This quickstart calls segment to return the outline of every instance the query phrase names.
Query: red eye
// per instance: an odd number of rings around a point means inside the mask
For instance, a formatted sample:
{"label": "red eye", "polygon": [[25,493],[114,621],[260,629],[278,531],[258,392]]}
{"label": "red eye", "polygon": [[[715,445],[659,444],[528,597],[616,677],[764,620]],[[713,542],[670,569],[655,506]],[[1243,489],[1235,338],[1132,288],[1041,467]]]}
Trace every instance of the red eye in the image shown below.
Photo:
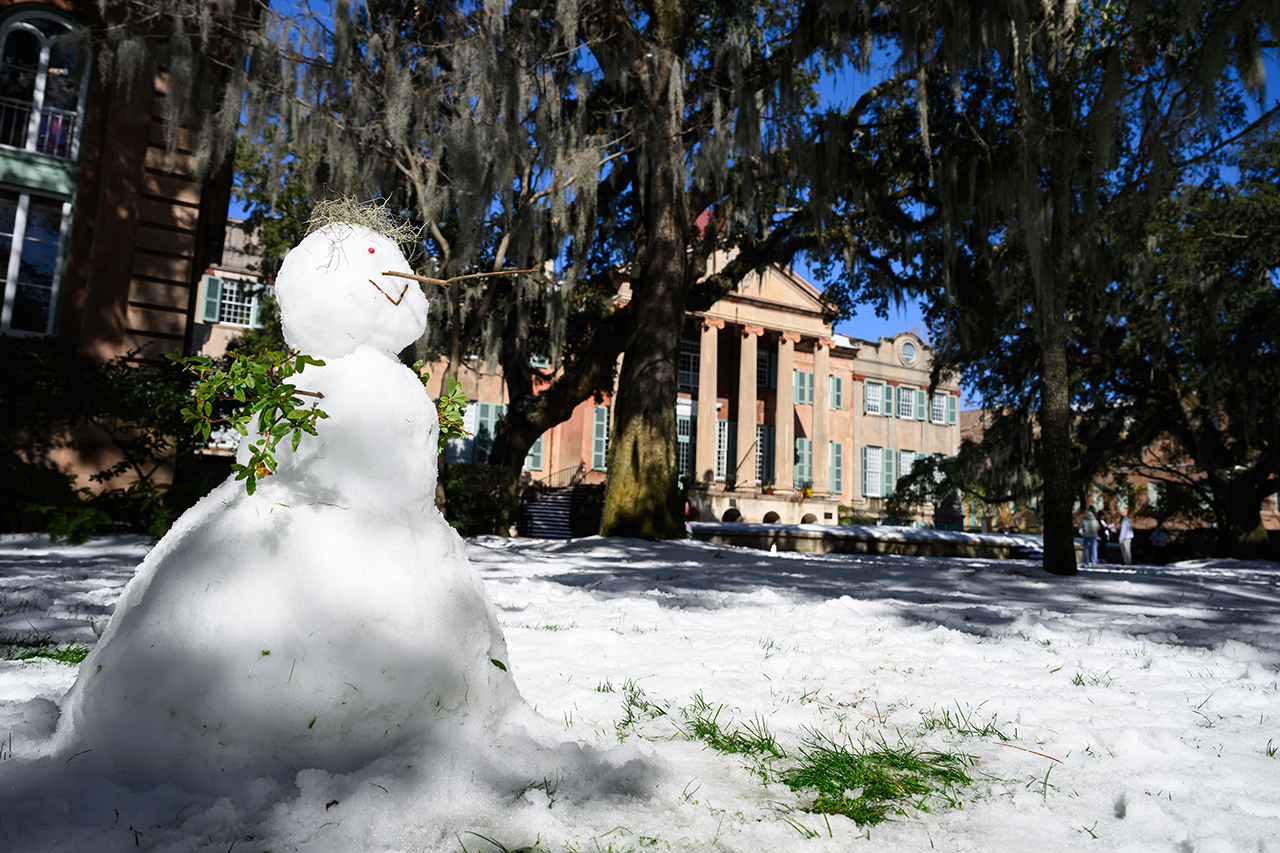
{"label": "red eye", "polygon": [[374,254],[375,253],[375,249],[373,247],[369,247],[368,251],[370,254]]}

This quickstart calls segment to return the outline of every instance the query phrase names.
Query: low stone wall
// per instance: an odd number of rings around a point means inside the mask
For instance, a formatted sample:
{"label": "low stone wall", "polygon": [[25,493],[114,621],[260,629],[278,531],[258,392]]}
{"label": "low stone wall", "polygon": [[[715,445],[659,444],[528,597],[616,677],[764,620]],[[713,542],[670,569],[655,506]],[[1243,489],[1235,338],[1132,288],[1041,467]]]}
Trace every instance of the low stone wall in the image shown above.
{"label": "low stone wall", "polygon": [[689,525],[693,538],[715,544],[771,550],[818,553],[865,554],[945,557],[969,557],[999,559],[1021,558],[1038,559],[1042,548],[1041,537],[1022,534],[974,534],[904,527],[833,526],[809,524],[765,524],[694,522]]}

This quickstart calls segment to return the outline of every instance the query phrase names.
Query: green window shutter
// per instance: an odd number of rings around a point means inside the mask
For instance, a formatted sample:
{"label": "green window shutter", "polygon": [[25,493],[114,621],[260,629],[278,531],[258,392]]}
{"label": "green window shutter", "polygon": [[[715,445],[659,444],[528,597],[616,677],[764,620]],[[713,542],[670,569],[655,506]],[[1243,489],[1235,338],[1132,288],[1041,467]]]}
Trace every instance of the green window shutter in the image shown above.
{"label": "green window shutter", "polygon": [[776,427],[767,425],[764,429],[765,444],[764,449],[764,477],[767,482],[774,482],[776,475]]}
{"label": "green window shutter", "polygon": [[882,481],[881,496],[886,497],[892,494],[896,486],[896,478],[894,474],[895,466],[895,452],[890,448],[882,448]]}
{"label": "green window shutter", "polygon": [[793,468],[793,488],[799,489],[803,481],[803,445],[804,439],[797,437],[794,441]]}
{"label": "green window shutter", "polygon": [[595,406],[594,412],[592,469],[603,471],[607,470],[608,431],[609,406]]}
{"label": "green window shutter", "polygon": [[886,417],[894,417],[897,391],[897,386],[887,385],[883,385],[882,396],[882,414]]}
{"label": "green window shutter", "polygon": [[221,279],[213,276],[205,276],[205,293],[202,314],[202,322],[211,323],[218,323],[220,316],[220,301],[222,284]]}
{"label": "green window shutter", "polygon": [[492,422],[492,404],[483,402],[475,403],[477,414],[477,423],[474,436],[472,463],[486,463],[493,443]]}
{"label": "green window shutter", "polygon": [[802,375],[801,371],[797,370],[793,370],[793,402],[800,404],[804,402],[804,391]]}
{"label": "green window shutter", "polygon": [[804,483],[811,481],[811,456],[812,440],[804,438],[795,438],[795,445],[794,463],[793,472],[793,487],[799,489],[803,487]]}
{"label": "green window shutter", "polygon": [[543,449],[543,440],[544,436],[540,435],[530,448],[523,466],[526,470],[539,471],[543,470],[543,463],[542,459]]}
{"label": "green window shutter", "polygon": [[924,421],[927,417],[928,398],[926,390],[917,390],[915,393],[915,409],[914,413],[917,420]]}
{"label": "green window shutter", "polygon": [[843,381],[842,377],[836,376],[829,376],[829,395],[831,408],[839,410],[843,408]]}
{"label": "green window shutter", "polygon": [[869,497],[868,486],[867,466],[868,454],[868,446],[861,446],[861,465],[860,467],[862,483],[862,494]]}
{"label": "green window shutter", "polygon": [[251,303],[251,311],[249,323],[250,328],[261,328],[263,324],[261,320],[261,301],[260,296],[256,288]]}
{"label": "green window shutter", "polygon": [[958,398],[954,395],[948,394],[946,400],[946,416],[948,425],[955,425],[958,421]]}
{"label": "green window shutter", "polygon": [[843,447],[841,442],[831,442],[829,455],[830,461],[830,468],[829,481],[832,492],[838,495],[843,494]]}
{"label": "green window shutter", "polygon": [[475,404],[477,411],[477,420],[475,432],[473,462],[479,464],[485,464],[489,461],[489,457],[495,442],[498,423],[505,414],[506,408],[505,404],[495,404],[479,402]]}

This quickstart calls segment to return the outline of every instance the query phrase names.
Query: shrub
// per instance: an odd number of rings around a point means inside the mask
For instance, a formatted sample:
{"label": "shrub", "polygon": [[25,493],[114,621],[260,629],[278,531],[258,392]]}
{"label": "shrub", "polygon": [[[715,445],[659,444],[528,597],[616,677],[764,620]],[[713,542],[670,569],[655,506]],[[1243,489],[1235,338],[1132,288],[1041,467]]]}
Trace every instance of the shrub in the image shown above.
{"label": "shrub", "polygon": [[[0,530],[49,533],[57,537],[80,541],[103,528],[136,530],[160,536],[190,499],[157,480],[157,474],[193,451],[194,443],[180,413],[190,395],[191,379],[168,365],[138,364],[126,357],[105,363],[80,355],[72,342],[59,338],[21,338],[0,335],[0,423],[0,467],[6,487],[0,497]],[[94,494],[90,489],[76,488],[72,478],[51,465],[48,453],[61,446],[75,447],[85,461],[108,449],[113,464],[105,463],[90,479],[101,484],[126,474],[135,480],[130,485]]]}
{"label": "shrub", "polygon": [[450,524],[464,536],[478,536],[503,531],[511,524],[518,507],[515,495],[516,478],[511,469],[501,466],[481,464],[456,464],[443,465],[442,472],[446,500],[445,515]]}

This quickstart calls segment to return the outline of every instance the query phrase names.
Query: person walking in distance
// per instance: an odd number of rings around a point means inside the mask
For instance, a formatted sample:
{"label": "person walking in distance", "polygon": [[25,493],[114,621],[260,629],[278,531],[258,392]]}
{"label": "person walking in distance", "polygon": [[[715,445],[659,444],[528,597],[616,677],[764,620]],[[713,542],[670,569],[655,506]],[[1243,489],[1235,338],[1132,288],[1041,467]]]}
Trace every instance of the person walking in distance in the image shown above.
{"label": "person walking in distance", "polygon": [[1121,518],[1118,535],[1118,539],[1120,546],[1122,561],[1125,565],[1132,565],[1132,543],[1134,536],[1131,519],[1128,516],[1127,509],[1121,509],[1120,514]]}
{"label": "person walking in distance", "polygon": [[1092,505],[1088,505],[1079,526],[1079,530],[1083,543],[1083,561],[1085,565],[1096,564],[1098,559],[1097,548],[1098,537],[1101,529],[1100,523],[1094,513]]}

